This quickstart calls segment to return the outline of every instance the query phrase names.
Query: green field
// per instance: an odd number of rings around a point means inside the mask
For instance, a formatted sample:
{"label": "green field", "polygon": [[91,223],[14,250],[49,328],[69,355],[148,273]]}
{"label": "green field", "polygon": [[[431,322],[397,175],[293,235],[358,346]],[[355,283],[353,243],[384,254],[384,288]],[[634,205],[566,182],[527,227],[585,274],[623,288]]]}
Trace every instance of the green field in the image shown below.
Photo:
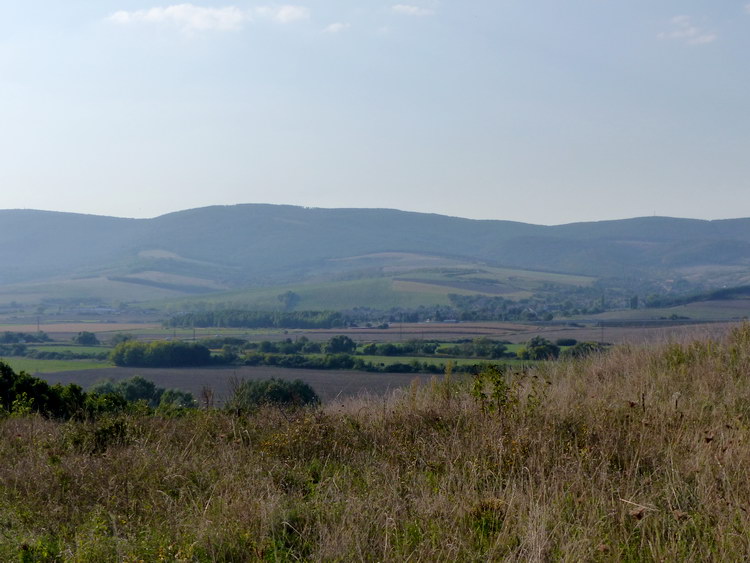
{"label": "green field", "polygon": [[111,349],[106,346],[81,346],[60,344],[54,343],[56,344],[44,344],[28,346],[28,350],[35,350],[47,352],[55,352],[60,353],[69,352],[77,354],[98,354],[103,352],[107,352]]}
{"label": "green field", "polygon": [[175,301],[152,302],[147,305],[169,310],[179,310],[203,306],[218,306],[224,308],[275,310],[280,308],[279,295],[291,290],[300,297],[294,309],[301,310],[333,310],[365,306],[384,309],[396,306],[415,307],[423,305],[449,304],[447,287],[439,294],[411,291],[399,291],[394,288],[394,281],[390,278],[369,278],[369,279],[251,289],[220,293]]}
{"label": "green field", "polygon": [[556,284],[581,287],[590,285],[595,279],[590,277],[487,267],[465,267],[461,268],[443,268],[402,271],[398,276],[372,277],[353,280],[298,284],[268,288],[257,288],[184,298],[151,302],[147,305],[165,310],[176,311],[199,307],[214,307],[269,310],[278,310],[280,306],[279,295],[289,291],[296,293],[299,299],[294,310],[339,310],[364,306],[385,310],[394,307],[409,307],[449,305],[449,294],[476,295],[501,295],[507,298],[518,299],[528,297],[545,284]]}
{"label": "green field", "polygon": [[453,366],[467,366],[491,364],[496,365],[504,364],[511,365],[529,364],[529,361],[521,361],[516,359],[510,358],[497,359],[493,360],[485,358],[457,358],[433,356],[386,356],[364,355],[357,355],[356,358],[369,362],[376,366],[382,364],[386,365],[401,364],[409,364],[415,360],[423,364],[436,365],[447,365],[449,361]]}
{"label": "green field", "polygon": [[9,302],[13,301],[25,305],[37,304],[49,299],[62,300],[98,299],[104,302],[111,303],[122,301],[129,302],[164,299],[178,297],[182,293],[178,291],[143,285],[113,281],[106,277],[96,277],[68,280],[52,283],[9,285],[0,287],[0,302]]}
{"label": "green field", "polygon": [[43,360],[19,357],[1,358],[3,362],[11,366],[13,370],[17,372],[24,371],[30,374],[54,373],[66,371],[98,369],[112,366],[109,363],[92,360]]}

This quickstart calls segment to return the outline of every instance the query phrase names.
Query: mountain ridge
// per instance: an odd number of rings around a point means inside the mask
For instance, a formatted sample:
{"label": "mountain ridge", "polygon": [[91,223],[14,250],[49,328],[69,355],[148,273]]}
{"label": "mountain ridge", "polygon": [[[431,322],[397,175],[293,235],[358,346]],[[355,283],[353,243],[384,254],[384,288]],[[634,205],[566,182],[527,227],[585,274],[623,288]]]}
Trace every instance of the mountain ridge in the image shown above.
{"label": "mountain ridge", "polygon": [[[150,219],[125,218],[64,212],[25,210],[0,210],[0,262],[6,266],[0,272],[0,285],[60,280],[86,276],[106,276],[122,279],[141,276],[152,284],[157,276],[184,276],[186,288],[204,279],[206,287],[244,287],[282,284],[335,276],[353,276],[369,267],[381,271],[407,263],[406,255],[440,258],[461,263],[598,277],[659,277],[702,276],[707,286],[750,281],[750,218],[710,220],[663,217],[641,217],[547,226],[500,220],[478,220],[394,209],[322,208],[265,204],[244,204],[229,206],[218,205],[173,212]],[[380,254],[373,260],[348,260]],[[399,254],[390,260],[387,253]]]}

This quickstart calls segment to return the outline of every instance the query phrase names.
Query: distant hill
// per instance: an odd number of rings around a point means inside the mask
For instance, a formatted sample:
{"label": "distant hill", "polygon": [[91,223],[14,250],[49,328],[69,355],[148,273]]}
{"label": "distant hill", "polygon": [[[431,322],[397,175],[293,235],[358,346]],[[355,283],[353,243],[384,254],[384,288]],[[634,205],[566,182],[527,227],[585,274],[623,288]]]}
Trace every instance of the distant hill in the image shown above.
{"label": "distant hill", "polygon": [[479,265],[596,277],[690,278],[711,286],[750,284],[750,219],[707,221],[658,217],[544,226],[505,221],[485,221],[384,209],[326,209],[249,204],[232,206],[216,206],[178,212],[151,219],[130,219],[26,210],[0,210],[0,286],[23,283],[59,283],[77,279],[96,278],[149,291],[148,298],[313,281],[352,279],[397,273],[419,268]]}

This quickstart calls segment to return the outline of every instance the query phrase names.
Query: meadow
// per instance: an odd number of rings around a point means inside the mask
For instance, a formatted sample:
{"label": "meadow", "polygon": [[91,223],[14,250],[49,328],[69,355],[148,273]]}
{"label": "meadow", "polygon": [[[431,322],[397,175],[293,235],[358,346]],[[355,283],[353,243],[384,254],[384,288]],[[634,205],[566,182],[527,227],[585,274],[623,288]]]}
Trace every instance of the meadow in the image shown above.
{"label": "meadow", "polygon": [[109,365],[107,362],[92,360],[50,360],[20,357],[8,357],[1,360],[9,365],[17,372],[24,371],[30,374],[48,374],[52,373],[72,371],[93,370],[105,368]]}
{"label": "meadow", "polygon": [[583,359],[543,363],[525,369],[491,370],[466,383],[444,375],[383,396],[358,396],[295,411],[268,407],[240,415],[215,409],[199,410],[173,418],[145,412],[89,422],[58,422],[31,415],[5,415],[0,423],[0,555],[2,561],[490,561],[741,561],[750,558],[750,326],[745,323],[720,336],[640,346],[624,345]]}

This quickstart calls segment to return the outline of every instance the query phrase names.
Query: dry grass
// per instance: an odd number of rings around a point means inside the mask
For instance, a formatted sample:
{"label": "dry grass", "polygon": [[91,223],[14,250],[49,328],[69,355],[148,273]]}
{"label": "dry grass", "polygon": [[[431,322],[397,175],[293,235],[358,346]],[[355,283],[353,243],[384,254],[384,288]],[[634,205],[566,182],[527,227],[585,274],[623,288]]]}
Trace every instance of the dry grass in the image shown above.
{"label": "dry grass", "polygon": [[506,375],[473,390],[446,380],[411,387],[389,397],[359,398],[295,414],[269,409],[241,419],[214,410],[176,419],[136,416],[89,424],[52,422],[34,417],[4,419],[0,430],[0,560],[142,561],[250,561],[254,560],[375,561],[738,561],[750,558],[750,325],[743,325],[723,339],[660,345],[651,349],[622,347],[580,362],[547,364],[527,373]]}

